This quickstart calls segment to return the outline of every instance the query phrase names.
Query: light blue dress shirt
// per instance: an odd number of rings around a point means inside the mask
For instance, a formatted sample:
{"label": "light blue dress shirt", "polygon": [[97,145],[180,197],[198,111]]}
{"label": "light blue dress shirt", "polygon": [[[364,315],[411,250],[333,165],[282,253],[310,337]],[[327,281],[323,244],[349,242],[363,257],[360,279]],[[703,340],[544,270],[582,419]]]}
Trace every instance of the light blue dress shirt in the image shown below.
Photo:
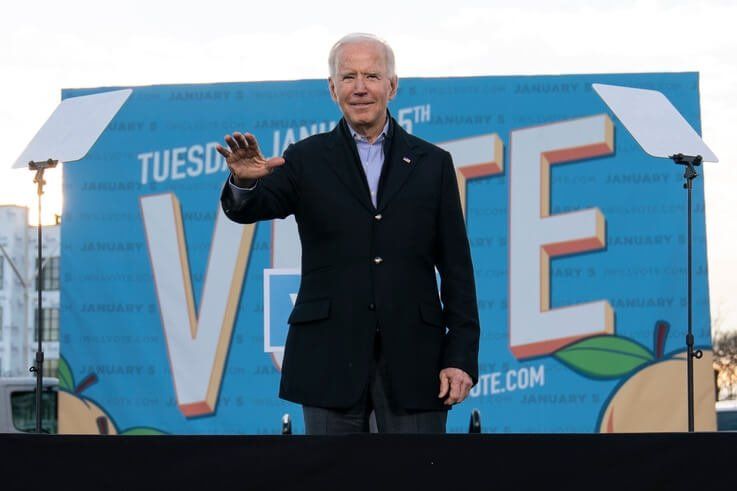
{"label": "light blue dress shirt", "polygon": [[389,122],[388,118],[380,135],[373,143],[369,143],[368,139],[359,134],[348,124],[348,127],[355,142],[356,142],[358,154],[368,182],[371,199],[375,207],[377,206],[377,197],[379,180],[384,163],[385,158],[384,153],[384,141],[386,138]]}

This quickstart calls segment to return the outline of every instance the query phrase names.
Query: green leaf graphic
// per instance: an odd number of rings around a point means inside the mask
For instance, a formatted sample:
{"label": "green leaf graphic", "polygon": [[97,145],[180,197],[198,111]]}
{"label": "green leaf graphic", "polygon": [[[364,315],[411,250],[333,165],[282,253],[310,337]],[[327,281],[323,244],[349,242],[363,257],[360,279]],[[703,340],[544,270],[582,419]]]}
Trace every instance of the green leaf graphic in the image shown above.
{"label": "green leaf graphic", "polygon": [[164,435],[168,434],[162,431],[161,431],[154,428],[146,427],[136,427],[125,430],[121,435],[134,436],[157,435]]}
{"label": "green leaf graphic", "polygon": [[571,368],[590,378],[611,379],[619,378],[631,372],[641,366],[654,360],[654,356],[647,348],[629,339],[608,335],[603,335],[585,339],[567,346],[554,353],[554,357]]}
{"label": "green leaf graphic", "polygon": [[59,361],[58,370],[59,388],[66,391],[70,392],[74,392],[75,385],[74,381],[74,377],[72,372],[68,364],[64,358],[60,356]]}

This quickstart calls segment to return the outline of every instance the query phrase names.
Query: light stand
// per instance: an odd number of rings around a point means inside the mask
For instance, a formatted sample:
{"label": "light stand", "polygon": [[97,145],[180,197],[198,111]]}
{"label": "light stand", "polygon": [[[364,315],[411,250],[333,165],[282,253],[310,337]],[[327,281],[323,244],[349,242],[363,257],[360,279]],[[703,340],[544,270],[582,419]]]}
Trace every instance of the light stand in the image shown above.
{"label": "light stand", "polygon": [[[38,345],[34,365],[30,371],[36,374],[36,433],[42,433],[42,403],[44,354],[42,343],[43,339],[42,266],[42,229],[41,218],[43,187],[46,183],[44,179],[44,171],[57,166],[59,161],[67,163],[78,161],[86,155],[132,93],[132,89],[124,89],[96,94],[69,98],[62,101],[26,147],[13,165],[14,168],[28,168],[36,173],[34,181],[37,185],[38,205],[38,265],[37,284],[38,304],[37,311]],[[55,156],[57,160],[48,159],[49,154]]]}
{"label": "light stand", "polygon": [[37,244],[37,253],[38,269],[36,277],[37,287],[37,350],[35,356],[35,363],[29,370],[35,374],[36,378],[35,410],[36,408],[36,425],[35,429],[36,433],[42,433],[42,413],[43,373],[44,356],[42,343],[43,339],[43,301],[42,297],[43,287],[42,264],[43,266],[42,241],[42,224],[41,217],[43,188],[46,183],[44,179],[44,171],[57,166],[58,160],[47,159],[49,160],[36,162],[32,161],[28,163],[28,168],[36,173],[33,182],[37,184],[38,207]]}
{"label": "light stand", "polygon": [[[688,432],[694,432],[694,387],[693,360],[702,358],[703,354],[701,350],[694,350],[692,281],[692,197],[693,181],[698,175],[696,168],[703,162],[718,162],[718,158],[703,141],[700,136],[666,97],[660,91],[595,83],[591,86],[618,118],[645,152],[653,157],[668,158],[685,167],[683,186],[688,192],[687,215],[688,236],[687,305],[687,377]],[[675,149],[685,153],[674,153]]]}
{"label": "light stand", "polygon": [[694,391],[693,368],[693,358],[701,359],[703,355],[702,350],[694,350],[694,339],[692,327],[692,196],[693,180],[699,176],[695,168],[701,164],[703,159],[700,155],[696,156],[689,156],[678,153],[670,157],[676,164],[685,166],[683,187],[687,190],[688,197],[687,210],[688,235],[687,240],[688,247],[687,286],[687,303],[688,317],[687,322],[688,328],[686,337],[687,353],[687,383],[688,405],[688,432],[694,432]]}

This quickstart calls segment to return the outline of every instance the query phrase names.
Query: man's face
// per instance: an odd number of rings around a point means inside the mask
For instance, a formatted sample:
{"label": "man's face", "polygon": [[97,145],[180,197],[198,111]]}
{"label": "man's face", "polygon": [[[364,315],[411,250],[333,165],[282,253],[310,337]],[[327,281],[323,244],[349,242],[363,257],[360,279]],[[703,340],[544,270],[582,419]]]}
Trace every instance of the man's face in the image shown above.
{"label": "man's face", "polygon": [[337,67],[335,76],[328,79],[331,96],[338,104],[347,122],[357,131],[374,136],[383,128],[388,102],[395,96],[397,87],[397,76],[388,76],[384,48],[380,44],[372,42],[363,42],[343,45],[337,53]]}

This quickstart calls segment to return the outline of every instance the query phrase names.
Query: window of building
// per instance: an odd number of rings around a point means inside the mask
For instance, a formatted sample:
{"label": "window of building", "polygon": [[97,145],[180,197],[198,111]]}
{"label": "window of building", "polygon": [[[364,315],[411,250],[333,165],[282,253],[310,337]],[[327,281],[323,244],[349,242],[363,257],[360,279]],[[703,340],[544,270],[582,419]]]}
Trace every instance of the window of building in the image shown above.
{"label": "window of building", "polygon": [[[59,308],[42,308],[43,322],[43,341],[59,341]],[[38,309],[36,309],[34,315],[34,341],[38,341]]]}
{"label": "window of building", "polygon": [[[43,290],[59,290],[59,277],[60,279],[59,266],[60,259],[57,255],[56,257],[52,257],[44,259],[43,267],[40,276],[42,279],[42,284]],[[36,269],[38,269],[38,259],[36,259]],[[38,284],[36,282],[36,288],[38,288]]]}
{"label": "window of building", "polygon": [[[4,317],[3,308],[4,307],[0,306],[0,340],[2,340],[3,336]],[[1,369],[1,365],[0,363],[0,367]]]}
{"label": "window of building", "polygon": [[43,377],[58,377],[59,359],[45,359],[43,365]]}
{"label": "window of building", "polygon": [[4,259],[6,259],[2,256],[0,256],[0,290],[4,289],[3,288],[4,280]]}

